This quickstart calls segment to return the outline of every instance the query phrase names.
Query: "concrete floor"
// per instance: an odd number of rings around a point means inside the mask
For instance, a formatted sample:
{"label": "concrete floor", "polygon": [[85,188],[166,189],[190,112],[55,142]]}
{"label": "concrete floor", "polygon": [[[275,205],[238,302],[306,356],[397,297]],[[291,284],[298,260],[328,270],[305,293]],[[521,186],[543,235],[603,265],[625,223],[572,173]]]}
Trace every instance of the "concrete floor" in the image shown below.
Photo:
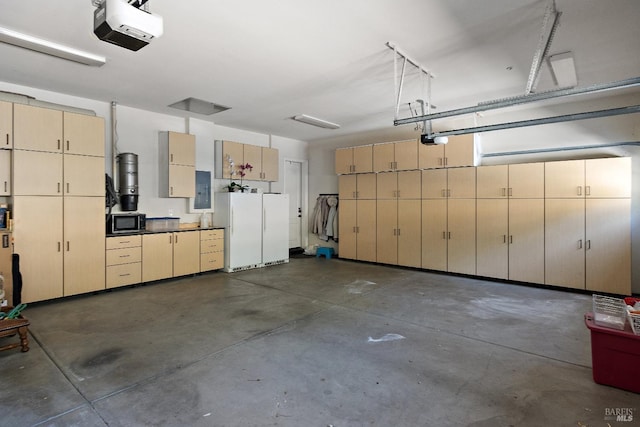
{"label": "concrete floor", "polygon": [[[28,306],[24,314],[31,320],[29,353],[13,350],[0,352],[0,425],[93,426],[337,426],[638,426],[640,395],[593,383],[589,332],[583,322],[583,314],[591,308],[590,296],[326,258],[301,258],[284,265],[230,274],[219,272]],[[635,411],[632,423],[607,420],[606,408],[631,408]]]}

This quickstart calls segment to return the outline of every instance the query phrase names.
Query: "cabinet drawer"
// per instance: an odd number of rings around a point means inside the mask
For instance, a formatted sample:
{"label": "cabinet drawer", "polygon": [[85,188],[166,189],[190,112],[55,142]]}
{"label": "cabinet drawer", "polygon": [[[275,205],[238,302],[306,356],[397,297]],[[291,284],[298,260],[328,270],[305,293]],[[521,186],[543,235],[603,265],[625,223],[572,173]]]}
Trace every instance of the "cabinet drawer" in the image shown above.
{"label": "cabinet drawer", "polygon": [[127,248],[108,250],[106,252],[106,265],[109,266],[132,263],[137,263],[141,262],[141,247],[130,247],[132,248]]}
{"label": "cabinet drawer", "polygon": [[224,252],[211,252],[209,253],[205,253],[201,254],[200,271],[207,271],[224,268]]}
{"label": "cabinet drawer", "polygon": [[115,249],[133,247],[140,247],[142,240],[141,235],[131,235],[127,236],[109,237],[106,240],[106,250]]}
{"label": "cabinet drawer", "polygon": [[106,288],[110,288],[139,283],[141,282],[141,263],[132,263],[130,264],[126,264],[110,266],[106,268]]}
{"label": "cabinet drawer", "polygon": [[216,240],[213,240],[201,241],[200,250],[201,253],[216,252],[223,251],[224,249],[224,240],[220,239]]}
{"label": "cabinet drawer", "polygon": [[217,229],[215,230],[202,230],[200,235],[201,241],[207,240],[220,239],[224,239],[224,230],[222,229]]}

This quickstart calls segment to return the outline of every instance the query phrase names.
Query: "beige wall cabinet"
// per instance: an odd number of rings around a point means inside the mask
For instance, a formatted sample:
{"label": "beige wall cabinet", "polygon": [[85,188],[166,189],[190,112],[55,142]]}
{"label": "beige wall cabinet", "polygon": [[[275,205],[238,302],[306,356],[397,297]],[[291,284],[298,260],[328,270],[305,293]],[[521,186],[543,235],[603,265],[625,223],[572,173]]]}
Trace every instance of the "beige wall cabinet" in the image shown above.
{"label": "beige wall cabinet", "polygon": [[11,194],[11,169],[11,150],[0,150],[0,196],[7,196]]}
{"label": "beige wall cabinet", "polygon": [[63,197],[14,196],[13,201],[14,231],[14,252],[20,255],[20,267],[23,280],[22,301],[26,303],[63,297]]}
{"label": "beige wall cabinet", "polygon": [[477,161],[476,153],[473,133],[466,135],[460,135],[449,137],[447,144],[435,145],[431,145],[419,144],[419,150],[418,155],[419,159],[418,166],[421,169],[426,169],[452,167],[475,166]]}
{"label": "beige wall cabinet", "polygon": [[335,162],[336,174],[365,173],[373,172],[373,145],[364,145],[355,147],[337,149],[335,155]]}
{"label": "beige wall cabinet", "polygon": [[341,258],[352,259],[374,262],[376,261],[376,200],[341,200],[339,206],[340,211],[339,232],[339,254]]}
{"label": "beige wall cabinet", "polygon": [[0,101],[0,148],[9,149],[13,147],[13,104],[9,102]]}
{"label": "beige wall cabinet", "polygon": [[263,181],[278,181],[278,168],[279,155],[278,150],[273,148],[256,146],[247,144],[243,144],[243,164],[250,164],[253,168],[250,170],[245,170],[244,180]]}
{"label": "beige wall cabinet", "polygon": [[139,283],[142,281],[142,235],[131,235],[127,236],[108,237],[106,240],[106,288],[112,288]]}
{"label": "beige wall cabinet", "polygon": [[229,179],[236,178],[239,171],[239,166],[244,163],[244,148],[242,143],[224,140],[226,141],[219,141],[216,147],[216,157],[220,160],[217,164],[218,166],[216,169],[219,177]]}
{"label": "beige wall cabinet", "polygon": [[63,140],[63,112],[61,111],[20,104],[14,104],[14,149],[33,150],[40,151],[57,152],[61,153],[63,150],[62,138]]}
{"label": "beige wall cabinet", "polygon": [[389,143],[377,144],[373,145],[373,168],[374,172],[392,171],[418,169],[418,140],[411,140]]}
{"label": "beige wall cabinet", "polygon": [[224,266],[224,229],[218,229],[214,230],[202,230],[200,233],[200,272],[222,269]]}
{"label": "beige wall cabinet", "polygon": [[339,200],[354,199],[376,199],[377,174],[369,173],[371,174],[365,174],[343,175],[339,176]]}
{"label": "beige wall cabinet", "polygon": [[627,157],[612,158],[550,162],[545,163],[545,198],[631,198],[631,158]]}
{"label": "beige wall cabinet", "polygon": [[73,295],[105,289],[105,261],[104,254],[105,228],[104,224],[105,218],[104,213],[105,206],[103,197],[64,197],[64,296]]}
{"label": "beige wall cabinet", "polygon": [[159,132],[159,163],[161,196],[166,197],[177,197],[184,198],[195,197],[195,135],[173,132]]}
{"label": "beige wall cabinet", "polygon": [[[244,170],[245,176],[242,180],[257,181],[277,181],[279,178],[279,151],[274,148],[257,146],[230,141],[216,141],[215,151],[216,149],[216,178],[222,178],[240,180],[240,166],[249,163],[253,168],[253,170]],[[232,171],[230,161],[234,162]]]}
{"label": "beige wall cabinet", "polygon": [[104,144],[105,136],[105,123],[102,117],[93,116],[68,112],[63,112],[63,128],[64,144],[63,151],[68,154],[105,157],[105,148]]}

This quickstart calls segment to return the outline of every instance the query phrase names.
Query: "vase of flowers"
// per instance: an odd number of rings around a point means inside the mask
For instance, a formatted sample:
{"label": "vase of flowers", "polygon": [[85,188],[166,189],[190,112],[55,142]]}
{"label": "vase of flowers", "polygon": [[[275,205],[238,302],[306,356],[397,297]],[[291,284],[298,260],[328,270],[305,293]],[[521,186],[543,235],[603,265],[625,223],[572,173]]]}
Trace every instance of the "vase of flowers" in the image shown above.
{"label": "vase of flowers", "polygon": [[252,171],[253,167],[251,164],[247,163],[245,164],[241,164],[238,171],[233,170],[233,165],[230,174],[232,178],[236,173],[240,178],[240,183],[235,182],[230,180],[230,184],[227,187],[229,192],[244,192],[248,190],[249,186],[243,184],[243,179],[246,175],[248,171]]}

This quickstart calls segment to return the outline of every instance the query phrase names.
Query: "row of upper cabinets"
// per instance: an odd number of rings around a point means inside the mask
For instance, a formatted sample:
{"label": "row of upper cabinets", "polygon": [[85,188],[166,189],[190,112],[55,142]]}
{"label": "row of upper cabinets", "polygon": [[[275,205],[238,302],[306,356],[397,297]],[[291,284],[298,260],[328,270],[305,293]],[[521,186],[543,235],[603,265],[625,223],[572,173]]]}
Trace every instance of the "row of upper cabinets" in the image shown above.
{"label": "row of upper cabinets", "polygon": [[627,157],[611,158],[486,166],[445,169],[414,170],[395,172],[369,173],[339,176],[339,198],[344,199],[424,199],[447,198],[478,198],[483,199],[502,198],[631,198],[631,159]]}
{"label": "row of upper cabinets", "polygon": [[[216,178],[229,179],[242,179],[246,181],[278,181],[279,177],[279,153],[278,149],[247,144],[224,140],[216,141],[215,151],[216,163]],[[251,165],[251,169],[242,169],[241,166],[247,164]]]}
{"label": "row of upper cabinets", "polygon": [[104,142],[105,128],[104,119],[99,117],[21,104],[0,101],[0,147],[6,149],[14,149],[73,154],[93,156],[104,156]]}
{"label": "row of upper cabinets", "polygon": [[350,174],[420,169],[445,168],[472,166],[476,165],[477,159],[473,134],[450,137],[447,145],[421,145],[418,140],[414,140],[368,145],[337,149],[335,155],[335,168],[337,174]]}

